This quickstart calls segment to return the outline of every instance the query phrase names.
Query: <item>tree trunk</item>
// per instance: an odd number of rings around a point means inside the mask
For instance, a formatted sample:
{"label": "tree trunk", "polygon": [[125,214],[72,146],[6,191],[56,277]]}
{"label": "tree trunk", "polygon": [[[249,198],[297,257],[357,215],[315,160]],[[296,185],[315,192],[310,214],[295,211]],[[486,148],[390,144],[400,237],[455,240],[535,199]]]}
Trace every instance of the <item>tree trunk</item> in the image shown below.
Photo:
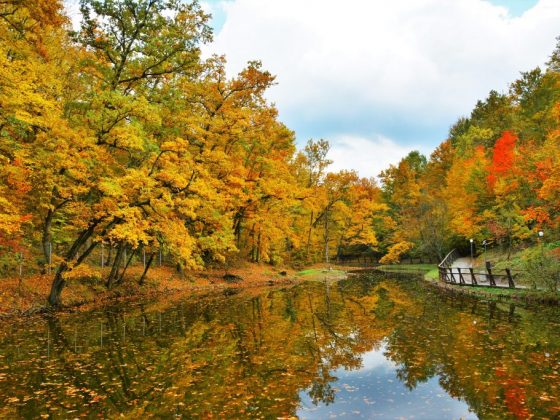
{"label": "tree trunk", "polygon": [[119,244],[117,248],[117,252],[113,263],[111,271],[108,278],[107,277],[106,286],[109,290],[112,287],[113,283],[116,279],[118,274],[121,261],[123,256],[124,246],[123,244]]}
{"label": "tree trunk", "polygon": [[[51,231],[52,221],[56,212],[68,203],[71,200],[66,199],[59,203],[60,204],[55,205],[55,199],[52,197],[51,202],[52,209],[50,207],[44,220],[42,234],[42,248],[45,259],[45,265],[52,263],[52,236]],[[42,267],[42,274],[46,274],[46,267]],[[52,193],[55,194],[56,186]]]}
{"label": "tree trunk", "polygon": [[238,249],[241,249],[241,242],[242,224],[244,216],[244,209],[238,211],[235,216],[234,219],[234,233],[236,240],[236,244]]}
{"label": "tree trunk", "polygon": [[153,261],[155,254],[156,253],[150,253],[149,257],[147,261],[142,275],[139,281],[139,285],[143,285],[145,280],[146,275]]}
{"label": "tree trunk", "polygon": [[131,249],[130,254],[122,271],[122,272],[116,281],[116,284],[121,284],[123,281],[125,273],[131,262],[135,254],[135,251]]}
{"label": "tree trunk", "polygon": [[342,249],[342,245],[344,241],[344,232],[340,235],[339,240],[337,246],[337,251],[336,258],[337,264],[339,264],[341,260]]}
{"label": "tree trunk", "polygon": [[[92,235],[99,222],[98,222],[91,225],[79,235],[66,255],[63,262],[59,265],[51,286],[51,289],[48,300],[50,306],[57,307],[61,306],[61,293],[66,283],[64,279],[64,274],[69,270],[69,263],[75,259],[79,250],[83,245]],[[77,260],[76,265],[80,264],[96,245],[94,244],[87,249],[81,257]]]}
{"label": "tree trunk", "polygon": [[42,248],[45,262],[43,267],[41,271],[42,275],[46,273],[46,265],[50,263],[51,246],[50,245],[52,240],[51,229],[52,221],[54,213],[52,209],[49,209],[45,218],[43,226],[42,237]]}
{"label": "tree trunk", "polygon": [[57,270],[55,277],[51,286],[50,295],[49,293],[48,301],[49,305],[53,307],[60,307],[62,302],[61,301],[61,294],[64,287],[66,283],[63,277],[64,273],[67,271],[67,267],[65,263],[62,263]]}
{"label": "tree trunk", "polygon": [[324,215],[325,217],[325,261],[328,266],[329,263],[329,235],[328,214],[328,208],[327,208]]}
{"label": "tree trunk", "polygon": [[113,263],[111,263],[113,255],[113,245],[111,244],[109,244],[109,249],[107,259],[105,262],[105,266],[109,266]]}
{"label": "tree trunk", "polygon": [[311,241],[311,237],[313,225],[314,212],[312,211],[310,215],[310,222],[309,226],[307,242],[306,249],[306,258],[309,259],[310,245]]}
{"label": "tree trunk", "polygon": [[253,222],[249,236],[251,239],[251,245],[252,243],[250,254],[251,258],[251,262],[255,262],[255,248],[256,250],[255,243],[255,225]]}
{"label": "tree trunk", "polygon": [[261,250],[261,230],[259,227],[259,231],[257,240],[256,255],[256,261],[254,262],[258,263],[260,262]]}

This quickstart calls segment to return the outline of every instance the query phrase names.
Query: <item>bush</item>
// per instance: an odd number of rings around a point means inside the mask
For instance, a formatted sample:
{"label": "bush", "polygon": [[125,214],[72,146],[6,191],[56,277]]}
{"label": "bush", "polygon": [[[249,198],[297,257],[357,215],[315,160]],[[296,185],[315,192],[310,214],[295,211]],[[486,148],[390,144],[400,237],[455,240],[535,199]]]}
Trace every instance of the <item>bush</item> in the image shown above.
{"label": "bush", "polygon": [[534,289],[535,288],[543,288],[551,292],[557,293],[560,282],[560,262],[550,251],[546,251],[543,249],[533,248],[526,251],[522,257],[523,263],[523,267],[526,272],[526,277]]}

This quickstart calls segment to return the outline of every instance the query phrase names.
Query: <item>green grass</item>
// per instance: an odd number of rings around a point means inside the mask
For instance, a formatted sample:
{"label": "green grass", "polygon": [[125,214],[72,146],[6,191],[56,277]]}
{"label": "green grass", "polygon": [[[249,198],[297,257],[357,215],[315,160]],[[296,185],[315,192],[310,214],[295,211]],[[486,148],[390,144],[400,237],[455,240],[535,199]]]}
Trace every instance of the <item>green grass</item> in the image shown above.
{"label": "green grass", "polygon": [[301,271],[296,274],[298,277],[302,277],[306,280],[323,280],[327,279],[332,280],[337,279],[341,279],[346,277],[346,272],[342,270],[338,270],[334,269],[333,270],[323,269],[307,269]]}
{"label": "green grass", "polygon": [[486,253],[482,252],[475,258],[474,265],[475,269],[480,270],[485,270],[486,261],[491,262],[494,273],[498,273],[499,272],[504,273],[506,268],[510,269],[514,272],[520,272],[525,271],[523,255],[524,256],[525,251],[539,247],[538,245],[529,247],[512,249],[508,259],[508,253],[506,249],[498,247],[488,250]]}
{"label": "green grass", "polygon": [[512,251],[508,260],[507,256],[507,252],[498,250],[496,251],[488,252],[485,258],[484,254],[479,255],[476,260],[475,265],[483,268],[485,267],[485,261],[491,261],[494,269],[499,270],[504,270],[505,268],[509,268],[513,270],[523,270],[523,263],[522,258],[523,250],[518,250]]}
{"label": "green grass", "polygon": [[447,284],[446,286],[459,292],[485,298],[492,300],[505,298],[505,299],[534,301],[538,302],[543,300],[548,301],[553,300],[558,301],[560,298],[560,293],[556,294],[543,291],[538,291],[530,289],[516,289],[502,288],[480,287],[451,285]]}
{"label": "green grass", "polygon": [[395,264],[393,265],[383,265],[376,267],[377,269],[390,272],[406,272],[410,271],[419,272],[430,272],[435,270],[437,273],[437,265],[433,264]]}
{"label": "green grass", "polygon": [[429,280],[430,281],[437,281],[439,278],[439,270],[436,268],[435,268],[425,273],[425,279]]}
{"label": "green grass", "polygon": [[324,270],[316,269],[307,269],[299,272],[296,274],[299,276],[314,275]]}
{"label": "green grass", "polygon": [[[517,248],[512,249],[508,260],[508,250],[498,247],[488,250],[486,253],[482,252],[476,257],[474,267],[484,269],[486,261],[490,261],[494,269],[499,270],[504,270],[505,268],[509,268],[514,271],[524,269],[523,264],[523,255],[527,250],[534,249],[541,249],[540,245],[536,244],[529,247]],[[552,249],[545,245],[544,249]]]}

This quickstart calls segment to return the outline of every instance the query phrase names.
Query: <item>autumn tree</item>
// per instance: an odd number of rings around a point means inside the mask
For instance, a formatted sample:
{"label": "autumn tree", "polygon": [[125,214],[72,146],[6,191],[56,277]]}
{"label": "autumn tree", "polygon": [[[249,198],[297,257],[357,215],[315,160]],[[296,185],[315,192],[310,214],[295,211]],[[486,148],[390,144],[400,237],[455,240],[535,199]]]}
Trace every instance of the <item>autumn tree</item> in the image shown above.
{"label": "autumn tree", "polygon": [[302,151],[297,154],[291,164],[291,169],[294,175],[298,191],[297,196],[298,200],[292,210],[293,215],[291,228],[294,233],[294,248],[293,253],[297,259],[305,262],[322,260],[324,256],[324,241],[320,237],[324,229],[320,229],[321,212],[327,199],[325,190],[323,186],[328,166],[333,162],[327,158],[330,147],[329,142],[323,139],[317,141],[310,139]]}
{"label": "autumn tree", "polygon": [[[3,140],[0,153],[6,161],[3,166],[5,194],[10,194],[10,217],[14,223],[25,219],[29,229],[26,233],[28,245],[39,239],[44,254],[44,262],[48,262],[48,245],[51,241],[50,228],[55,211],[69,202],[68,197],[75,193],[83,173],[82,158],[89,156],[87,134],[71,128],[65,116],[65,103],[76,79],[74,78],[76,50],[68,41],[65,30],[66,19],[62,14],[62,4],[57,1],[50,2],[34,1],[8,1],[2,3],[0,27],[2,42],[0,48],[2,89],[0,119]],[[36,231],[41,232],[38,239],[35,235]]]}
{"label": "autumn tree", "polygon": [[434,257],[441,261],[447,253],[451,244],[450,219],[450,214],[444,192],[447,184],[447,175],[452,165],[454,150],[449,140],[440,144],[431,155],[424,173],[420,179],[421,189],[419,216],[417,221],[419,238],[418,247],[421,253],[430,257]]}
{"label": "autumn tree", "polygon": [[[196,4],[185,5],[177,1],[150,0],[142,1],[102,2],[83,0],[80,4],[83,21],[82,28],[76,35],[76,39],[86,51],[92,51],[92,59],[83,60],[81,74],[89,89],[75,101],[76,105],[68,118],[77,124],[82,124],[92,135],[97,159],[96,176],[91,177],[85,199],[80,201],[77,209],[79,222],[74,225],[75,237],[64,253],[54,279],[49,299],[50,305],[58,305],[67,274],[77,265],[83,262],[98,244],[105,241],[118,248],[107,282],[108,287],[123,276],[120,270],[126,248],[132,251],[141,246],[151,247],[167,233],[172,234],[169,243],[171,249],[183,263],[196,264],[192,257],[193,240],[187,235],[180,241],[176,235],[187,230],[178,221],[164,225],[157,223],[162,211],[178,216],[181,210],[175,208],[173,200],[189,181],[157,179],[152,168],[162,147],[169,147],[171,153],[181,154],[180,140],[174,151],[169,138],[161,129],[162,92],[175,78],[188,75],[198,68],[199,43],[209,40],[210,32],[206,24],[207,18]],[[170,224],[177,229],[169,232]]]}
{"label": "autumn tree", "polygon": [[422,194],[420,180],[426,169],[427,159],[417,151],[411,152],[396,165],[392,165],[387,169],[381,172],[380,176],[382,184],[383,196],[390,210],[390,216],[395,220],[396,226],[387,239],[389,251],[395,257],[391,257],[391,262],[397,261],[401,256],[415,248],[414,244],[418,242],[419,234],[417,221],[420,213],[420,201]]}

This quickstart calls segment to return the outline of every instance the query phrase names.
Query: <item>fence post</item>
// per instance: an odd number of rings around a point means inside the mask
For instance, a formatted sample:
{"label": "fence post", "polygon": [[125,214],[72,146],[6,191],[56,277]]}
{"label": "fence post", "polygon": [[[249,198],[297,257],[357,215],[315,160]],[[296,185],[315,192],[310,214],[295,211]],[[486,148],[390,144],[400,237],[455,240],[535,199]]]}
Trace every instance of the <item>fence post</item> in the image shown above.
{"label": "fence post", "polygon": [[456,284],[455,278],[453,272],[453,268],[451,267],[449,267],[449,271],[451,275],[451,282],[455,284]]}
{"label": "fence post", "polygon": [[515,284],[514,284],[510,269],[508,268],[506,268],[507,278],[508,276],[508,282],[509,288],[515,288]]}
{"label": "fence post", "polygon": [[460,267],[456,268],[458,269],[459,277],[459,283],[461,284],[465,284],[465,281]]}
{"label": "fence post", "polygon": [[477,285],[477,283],[474,272],[473,268],[472,267],[470,268],[469,269],[471,277],[471,281],[472,285]]}
{"label": "fence post", "polygon": [[492,286],[496,286],[495,279],[494,281],[494,276],[493,276],[491,268],[488,266],[487,265],[487,269],[490,285]]}

